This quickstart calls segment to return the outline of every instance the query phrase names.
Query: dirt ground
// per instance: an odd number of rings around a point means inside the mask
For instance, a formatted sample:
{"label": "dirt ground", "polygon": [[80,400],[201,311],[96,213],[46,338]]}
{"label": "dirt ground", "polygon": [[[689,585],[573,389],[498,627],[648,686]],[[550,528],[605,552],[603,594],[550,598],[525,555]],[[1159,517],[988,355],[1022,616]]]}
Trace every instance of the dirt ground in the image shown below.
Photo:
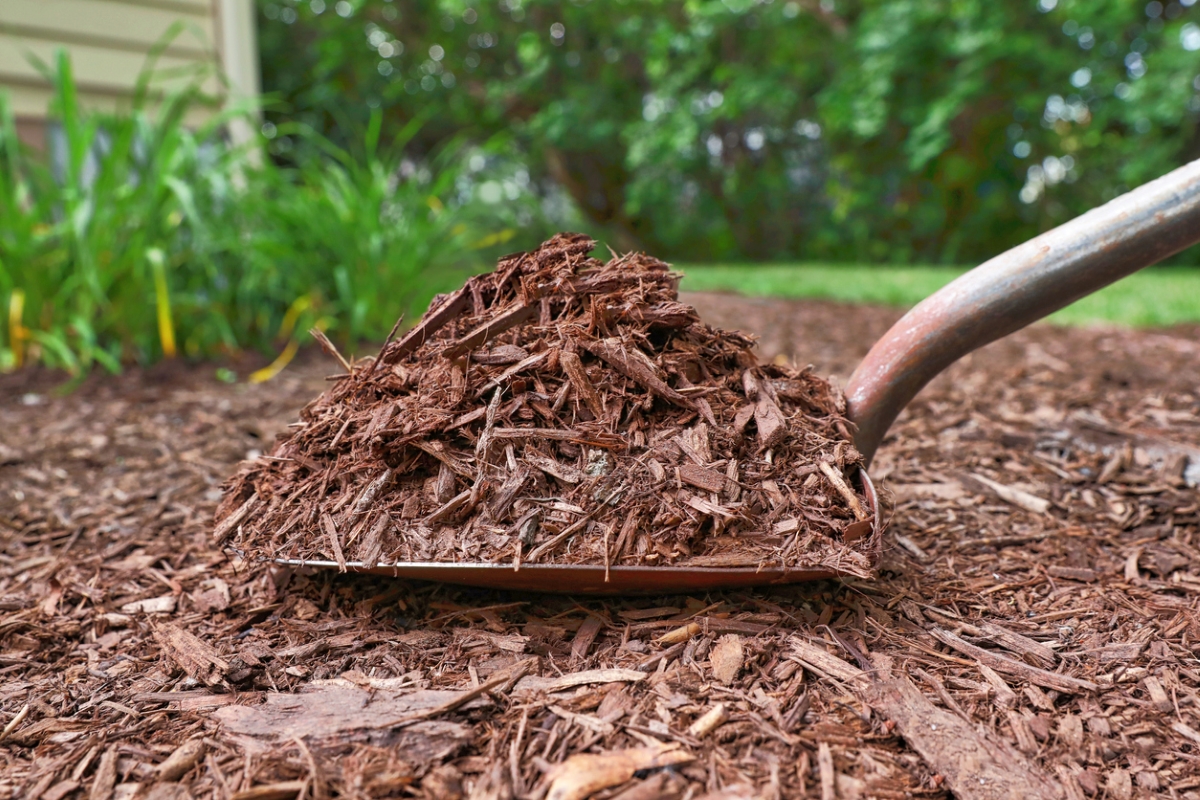
{"label": "dirt ground", "polygon": [[[0,375],[0,797],[40,799],[378,797],[565,798],[1016,797],[1200,797],[1200,492],[1200,327],[1153,331],[1063,329],[1040,324],[967,357],[924,391],[894,426],[871,470],[892,515],[880,577],[873,581],[831,581],[758,591],[613,599],[501,593],[323,573],[306,574],[241,561],[211,543],[211,514],[238,460],[262,453],[337,368],[313,352],[266,385],[220,384],[211,364],[96,377],[65,395],[50,375]],[[762,355],[810,363],[839,383],[899,314],[889,309],[692,294],[705,321],[760,333]]]}

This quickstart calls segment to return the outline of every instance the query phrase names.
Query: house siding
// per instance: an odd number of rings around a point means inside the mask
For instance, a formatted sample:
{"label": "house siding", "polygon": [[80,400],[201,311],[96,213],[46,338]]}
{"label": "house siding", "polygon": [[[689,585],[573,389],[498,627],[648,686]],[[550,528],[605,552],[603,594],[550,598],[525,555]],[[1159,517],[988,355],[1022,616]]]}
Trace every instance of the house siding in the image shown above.
{"label": "house siding", "polygon": [[258,93],[257,58],[253,27],[253,0],[0,0],[0,91],[7,93],[23,136],[37,146],[44,144],[45,118],[53,90],[35,62],[53,65],[59,48],[70,52],[79,98],[85,107],[109,112],[129,107],[148,56],[174,24],[181,27],[177,35],[161,50],[150,85],[152,97],[187,85],[203,73],[202,90],[214,99],[210,108],[195,107],[188,122],[199,125],[231,97],[254,98]]}

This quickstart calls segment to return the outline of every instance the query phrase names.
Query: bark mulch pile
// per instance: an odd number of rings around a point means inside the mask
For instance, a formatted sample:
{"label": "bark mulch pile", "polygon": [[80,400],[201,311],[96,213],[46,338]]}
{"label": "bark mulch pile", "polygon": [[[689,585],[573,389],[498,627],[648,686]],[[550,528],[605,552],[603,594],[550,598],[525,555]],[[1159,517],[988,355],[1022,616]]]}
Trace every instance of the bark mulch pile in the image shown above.
{"label": "bark mulch pile", "polygon": [[437,299],[418,324],[374,357],[353,366],[307,408],[271,452],[238,472],[218,513],[218,539],[231,534],[232,545],[248,555],[365,565],[417,562],[565,563],[812,569],[871,577],[880,539],[864,497],[853,488],[862,459],[850,442],[841,394],[811,371],[757,362],[752,337],[703,325],[693,307],[677,301],[678,275],[657,259],[634,253],[604,262],[588,257],[596,242],[581,234],[561,234],[534,251],[503,258],[494,272],[472,278],[457,292]]}
{"label": "bark mulch pile", "polygon": [[[705,798],[1070,798],[1200,798],[1200,383],[1200,328],[1160,332],[1035,327],[970,356],[925,390],[898,422],[871,469],[895,509],[878,576],[748,591],[605,599],[496,592],[285,568],[232,557],[210,537],[222,483],[241,460],[259,455],[323,386],[327,361],[311,355],[266,385],[222,385],[207,366],[99,376],[66,395],[36,373],[0,376],[0,797],[36,800],[418,798]],[[684,295],[712,324],[754,323],[765,359],[781,355],[816,363],[819,373],[844,376],[897,314],[893,310]]]}

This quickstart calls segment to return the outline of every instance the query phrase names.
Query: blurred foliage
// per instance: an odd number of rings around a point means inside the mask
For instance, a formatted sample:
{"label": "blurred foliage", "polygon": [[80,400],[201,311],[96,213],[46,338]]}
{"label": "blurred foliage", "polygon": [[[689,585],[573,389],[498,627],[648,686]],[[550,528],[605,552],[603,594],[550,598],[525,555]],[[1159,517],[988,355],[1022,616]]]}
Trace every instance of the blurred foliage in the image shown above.
{"label": "blurred foliage", "polygon": [[[565,190],[590,227],[620,248],[640,247],[680,259],[781,258],[960,263],[980,261],[1200,155],[1200,11],[1194,1],[1037,0],[627,0],[623,2],[518,0],[259,0],[264,86],[276,99],[269,121],[299,120],[332,138],[357,136],[377,109],[389,131],[419,117],[428,119],[409,149],[418,158],[452,136],[486,143],[522,165],[519,185],[505,187],[505,198],[530,189],[548,199]],[[301,144],[276,135],[272,152],[291,159]]]}
{"label": "blurred foliage", "polygon": [[261,142],[232,148],[220,139],[220,127],[239,111],[215,118],[198,131],[182,123],[197,94],[190,90],[151,102],[151,68],[144,75],[131,114],[89,114],[79,106],[69,60],[63,55],[51,74],[56,90],[50,114],[61,132],[59,157],[49,159],[20,145],[7,97],[0,96],[0,370],[38,363],[83,375],[96,363],[115,371],[128,362],[148,363],[176,355],[198,357],[233,353],[247,348],[291,354],[312,325],[325,329],[345,346],[385,337],[400,313],[421,311],[434,292],[454,289],[469,271],[503,247],[529,208],[511,203],[499,209],[476,201],[469,188],[468,151],[457,145],[443,146],[417,164],[405,158],[403,149],[420,124],[418,120],[382,136],[382,114],[369,115],[356,139],[337,145],[297,122],[279,129],[303,144],[303,155],[284,167],[261,158]]}

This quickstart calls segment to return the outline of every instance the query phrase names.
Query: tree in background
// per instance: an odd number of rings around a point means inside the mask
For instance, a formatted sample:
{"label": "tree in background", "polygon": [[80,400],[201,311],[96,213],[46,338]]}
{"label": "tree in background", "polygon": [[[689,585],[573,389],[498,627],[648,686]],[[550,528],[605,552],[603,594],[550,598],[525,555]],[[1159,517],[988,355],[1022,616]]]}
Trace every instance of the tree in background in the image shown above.
{"label": "tree in background", "polygon": [[[417,160],[450,137],[466,137],[519,160],[513,185],[475,187],[500,200],[516,191],[566,191],[578,212],[619,248],[642,248],[679,259],[778,258],[946,262],[977,262],[1200,155],[1200,11],[1191,0],[1136,2],[1105,0],[884,0],[543,2],[539,0],[259,0],[264,87],[278,98],[268,126],[291,120],[352,140],[377,108],[390,128],[425,119],[409,150]],[[278,135],[274,154],[287,159],[290,139]]]}

